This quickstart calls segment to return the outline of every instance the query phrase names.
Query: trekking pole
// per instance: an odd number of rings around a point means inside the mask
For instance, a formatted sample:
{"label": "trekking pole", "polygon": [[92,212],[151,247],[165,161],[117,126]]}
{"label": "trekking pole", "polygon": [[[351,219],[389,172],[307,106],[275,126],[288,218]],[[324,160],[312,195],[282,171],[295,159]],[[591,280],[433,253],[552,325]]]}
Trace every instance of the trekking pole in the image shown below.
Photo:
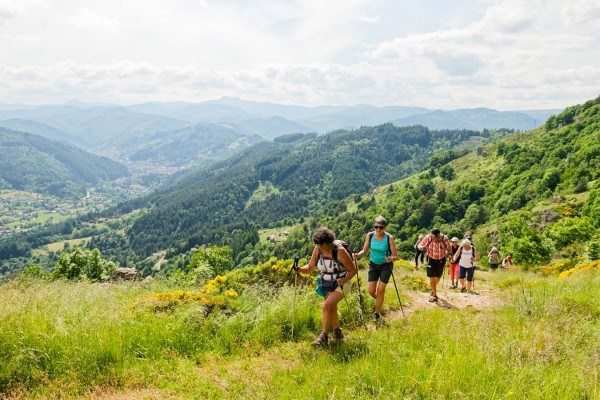
{"label": "trekking pole", "polygon": [[[364,326],[366,330],[367,328],[366,324],[363,318],[363,300],[362,293],[360,287],[360,279],[358,266],[357,261],[356,259],[353,259],[354,262],[356,270],[357,288],[358,292],[359,304],[359,317],[360,321]],[[352,255],[354,253],[351,249],[351,257],[353,258]]]}
{"label": "trekking pole", "polygon": [[444,283],[446,271],[446,261],[448,260],[444,259],[445,262],[444,263],[443,273],[442,280],[442,288],[444,288]]}
{"label": "trekking pole", "polygon": [[[297,282],[297,273],[295,273],[294,278],[294,288],[293,309],[292,318],[291,337],[293,341],[294,335],[295,313],[296,304]],[[297,271],[298,267],[299,258],[300,257],[296,256],[293,263],[288,273],[288,277],[292,270]]]}
{"label": "trekking pole", "polygon": [[393,279],[393,281],[397,295],[402,312],[403,317],[405,317],[405,316],[400,298],[394,275],[393,273],[393,269],[392,265],[390,265],[391,275]]}

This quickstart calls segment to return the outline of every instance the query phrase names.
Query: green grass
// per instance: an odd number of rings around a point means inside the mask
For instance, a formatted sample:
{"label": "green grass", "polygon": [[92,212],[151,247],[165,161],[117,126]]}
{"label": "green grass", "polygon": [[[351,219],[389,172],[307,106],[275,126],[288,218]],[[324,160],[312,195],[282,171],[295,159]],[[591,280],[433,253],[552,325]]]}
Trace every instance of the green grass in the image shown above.
{"label": "green grass", "polygon": [[38,213],[38,217],[33,220],[33,223],[39,223],[43,224],[51,220],[55,223],[61,222],[67,220],[68,217],[57,213]]}
{"label": "green grass", "polygon": [[75,247],[80,245],[85,242],[88,242],[92,237],[88,237],[75,239],[71,239],[52,243],[46,245],[46,248],[50,251],[61,251],[64,249],[65,243],[69,243],[72,247]]}
{"label": "green grass", "polygon": [[276,187],[269,181],[264,181],[266,182],[261,181],[258,188],[254,191],[248,200],[246,204],[245,209],[255,202],[261,202],[267,199],[268,196],[272,195],[276,195],[280,194],[280,190]]}
{"label": "green grass", "polygon": [[[339,309],[347,341],[324,349],[312,349],[309,343],[320,328],[322,300],[313,294],[314,287],[272,286],[257,282],[247,287],[232,308],[221,310],[194,302],[156,302],[153,294],[182,290],[162,281],[118,285],[16,280],[0,285],[0,398],[98,398],[121,395],[117,398],[240,398],[317,399],[337,398],[410,399],[510,399],[514,398],[543,399],[600,398],[598,355],[600,351],[600,273],[583,272],[562,280],[509,271],[488,275],[477,284],[494,287],[501,299],[507,299],[501,306],[481,311],[444,309],[437,307],[421,309],[378,330],[366,330],[357,323],[356,292]],[[389,307],[398,307],[392,283],[385,296]],[[398,271],[396,281],[417,272]]]}

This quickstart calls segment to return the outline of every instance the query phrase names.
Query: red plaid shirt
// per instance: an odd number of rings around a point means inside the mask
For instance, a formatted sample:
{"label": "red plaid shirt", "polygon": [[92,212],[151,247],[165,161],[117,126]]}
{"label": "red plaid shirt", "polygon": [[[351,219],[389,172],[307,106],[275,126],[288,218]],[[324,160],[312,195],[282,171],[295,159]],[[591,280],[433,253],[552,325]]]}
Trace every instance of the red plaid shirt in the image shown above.
{"label": "red plaid shirt", "polygon": [[420,241],[419,246],[426,247],[427,251],[427,257],[431,259],[440,260],[446,257],[449,252],[450,243],[446,235],[440,234],[441,240],[437,241],[433,240],[434,236],[431,234],[429,234]]}

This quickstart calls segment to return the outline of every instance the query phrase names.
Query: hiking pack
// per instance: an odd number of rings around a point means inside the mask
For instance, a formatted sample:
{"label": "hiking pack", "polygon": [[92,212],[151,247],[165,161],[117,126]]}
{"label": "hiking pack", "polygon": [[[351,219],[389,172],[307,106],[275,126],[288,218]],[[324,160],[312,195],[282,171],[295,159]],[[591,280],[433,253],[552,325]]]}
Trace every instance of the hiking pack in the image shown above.
{"label": "hiking pack", "polygon": [[494,251],[490,253],[489,259],[489,263],[492,264],[498,264],[500,256],[498,251]]}
{"label": "hiking pack", "polygon": [[347,272],[342,263],[338,259],[337,253],[340,246],[344,248],[351,255],[351,251],[349,246],[344,240],[334,240],[334,246],[332,250],[332,261],[329,262],[329,265],[326,263],[321,250],[319,248],[318,259],[325,268],[325,272],[321,272],[317,279],[316,293],[324,297],[329,292],[335,291],[338,286],[337,279],[345,277]]}

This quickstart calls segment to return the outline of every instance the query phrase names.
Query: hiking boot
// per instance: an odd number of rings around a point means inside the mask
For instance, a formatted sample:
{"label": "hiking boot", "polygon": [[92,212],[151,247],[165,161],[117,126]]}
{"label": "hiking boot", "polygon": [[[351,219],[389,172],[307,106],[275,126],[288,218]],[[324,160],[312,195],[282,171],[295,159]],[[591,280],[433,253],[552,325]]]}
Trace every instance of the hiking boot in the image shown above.
{"label": "hiking boot", "polygon": [[466,291],[466,287],[462,287],[461,289],[461,293],[465,293]]}
{"label": "hiking boot", "polygon": [[312,343],[312,345],[317,346],[323,346],[323,347],[328,345],[328,337],[327,333],[323,332],[321,332],[321,333]]}
{"label": "hiking boot", "polygon": [[340,327],[333,329],[333,340],[337,341],[341,341],[344,339],[344,335],[341,328]]}
{"label": "hiking boot", "polygon": [[379,313],[375,312],[372,315],[373,322],[378,323],[381,321],[381,317]]}
{"label": "hiking boot", "polygon": [[429,302],[434,302],[438,301],[438,299],[436,295],[431,294],[429,300]]}

